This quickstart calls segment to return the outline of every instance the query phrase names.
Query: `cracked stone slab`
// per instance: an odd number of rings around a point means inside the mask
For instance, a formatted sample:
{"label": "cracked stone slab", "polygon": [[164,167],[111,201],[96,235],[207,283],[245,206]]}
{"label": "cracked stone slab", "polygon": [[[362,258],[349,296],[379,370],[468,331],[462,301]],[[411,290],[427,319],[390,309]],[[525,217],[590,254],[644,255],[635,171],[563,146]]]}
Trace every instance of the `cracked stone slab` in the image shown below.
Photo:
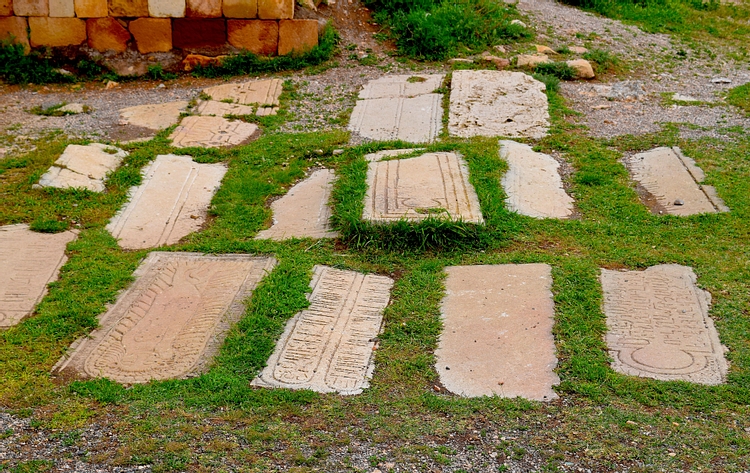
{"label": "cracked stone slab", "polygon": [[180,115],[187,110],[188,105],[188,101],[177,101],[160,104],[152,104],[129,107],[120,110],[121,124],[146,128],[152,130],[159,131],[167,128],[179,122]]}
{"label": "cracked stone slab", "polygon": [[24,224],[0,226],[0,300],[0,328],[6,328],[17,324],[24,318],[32,314],[36,305],[40,302],[46,293],[48,283],[56,280],[60,269],[67,259],[65,252],[67,244],[76,238],[76,232],[70,231],[53,234],[33,232]]}
{"label": "cracked stone slab", "polygon": [[310,307],[295,315],[287,324],[286,328],[266,366],[251,385],[275,388],[307,389],[324,393],[357,394],[367,387],[375,367],[373,360],[377,337],[382,324],[383,312],[389,301],[393,280],[385,276],[369,275],[322,266],[316,266],[311,284]]}
{"label": "cracked stone slab", "polygon": [[40,179],[38,185],[39,187],[72,188],[84,188],[94,192],[103,192],[105,188],[104,181],[108,173],[114,171],[121,163],[124,157],[129,154],[125,151],[115,147],[97,143],[93,143],[86,146],[78,145],[68,145],[62,154]]}
{"label": "cracked stone slab", "polygon": [[391,75],[372,80],[367,83],[359,94],[359,99],[371,99],[401,97],[413,97],[419,95],[432,94],[441,87],[444,78],[444,74],[427,74],[423,75]]}
{"label": "cracked stone slab", "polygon": [[604,296],[603,309],[607,319],[606,342],[613,360],[612,367],[615,371],[625,374],[662,380],[680,380],[703,384],[713,385],[723,383],[728,368],[723,349],[712,320],[709,316],[711,294],[697,287],[697,278],[692,268],[674,264],[652,266],[644,271],[627,271],[601,270],[601,280]]}
{"label": "cracked stone slab", "polygon": [[144,168],[142,183],[129,191],[130,198],[128,203],[112,218],[106,228],[118,240],[121,247],[128,249],[142,249],[174,244],[187,235],[200,229],[204,223],[211,200],[227,170],[225,164],[196,164],[189,156],[159,155],[152,163]]}
{"label": "cracked stone slab", "polygon": [[547,135],[549,124],[548,104],[544,84],[521,72],[478,70],[461,70],[453,72],[450,99],[450,110],[448,130],[451,135],[467,138],[477,136],[493,137],[497,136],[541,138]]}
{"label": "cracked stone slab", "polygon": [[253,81],[242,83],[236,83],[224,84],[204,89],[202,92],[211,97],[212,100],[220,102],[225,101],[243,105],[279,106],[279,98],[283,90],[283,81],[280,79],[270,79],[268,80]]}
{"label": "cracked stone slab", "polygon": [[192,253],[151,252],[135,272],[135,282],[119,296],[116,303],[99,318],[100,326],[88,336],[76,342],[52,370],[57,373],[70,373],[82,378],[105,377],[123,384],[145,383],[154,380],[187,378],[203,372],[219,348],[229,328],[240,319],[245,310],[245,302],[260,281],[276,265],[273,258],[234,254],[210,256]]}
{"label": "cracked stone slab", "polygon": [[331,210],[329,204],[331,188],[335,179],[335,174],[333,170],[321,169],[312,173],[309,177],[295,185],[283,196],[271,204],[273,215],[273,224],[271,228],[259,232],[255,239],[265,239],[282,240],[290,238],[334,238],[338,236],[337,232],[333,231],[330,225]]}
{"label": "cracked stone slab", "polygon": [[362,100],[358,100],[352,112],[348,129],[353,132],[365,138],[380,141],[400,140],[412,143],[425,143],[434,141],[441,129],[442,111],[442,94],[426,94],[413,97],[392,97]]}
{"label": "cracked stone slab", "polygon": [[633,179],[639,183],[657,202],[659,208],[653,208],[654,213],[658,213],[662,209],[670,214],[683,216],[704,213],[725,212],[729,211],[712,186],[707,186],[699,184],[704,180],[704,173],[691,158],[684,155],[678,147],[659,147],[644,153],[637,154],[625,160]]}
{"label": "cracked stone slab", "polygon": [[274,115],[278,112],[278,107],[258,107],[257,109],[253,106],[244,105],[233,103],[228,103],[211,100],[207,100],[199,102],[195,109],[195,113],[199,115],[224,117],[230,115],[234,115],[238,116],[245,115],[252,115],[263,116]]}
{"label": "cracked stone slab", "polygon": [[240,145],[250,141],[256,136],[259,130],[257,125],[237,120],[231,121],[222,117],[204,116],[189,116],[184,118],[182,122],[169,137],[174,147],[199,147],[214,148]]}
{"label": "cracked stone slab", "polygon": [[558,397],[551,387],[561,383],[554,370],[557,365],[554,339],[552,333],[554,318],[551,267],[545,264],[500,265],[456,266],[446,268],[445,294],[441,307],[443,329],[436,352],[436,368],[443,386],[451,392],[468,397],[490,396],[517,397],[547,402]]}
{"label": "cracked stone slab", "polygon": [[414,158],[370,162],[368,166],[367,184],[368,188],[365,198],[363,219],[378,222],[391,222],[403,219],[414,221],[423,220],[429,216],[442,217],[474,223],[484,223],[476,193],[468,179],[469,175],[467,165],[457,154],[448,152],[438,152],[425,154]]}
{"label": "cracked stone slab", "polygon": [[564,192],[561,176],[558,171],[559,163],[551,156],[541,153],[534,152],[530,146],[512,141],[502,140],[500,144],[500,157],[508,163],[509,169],[503,177],[501,183],[508,197],[506,200],[509,210],[528,216],[539,218],[551,218],[564,219],[572,216],[574,208],[574,200]]}

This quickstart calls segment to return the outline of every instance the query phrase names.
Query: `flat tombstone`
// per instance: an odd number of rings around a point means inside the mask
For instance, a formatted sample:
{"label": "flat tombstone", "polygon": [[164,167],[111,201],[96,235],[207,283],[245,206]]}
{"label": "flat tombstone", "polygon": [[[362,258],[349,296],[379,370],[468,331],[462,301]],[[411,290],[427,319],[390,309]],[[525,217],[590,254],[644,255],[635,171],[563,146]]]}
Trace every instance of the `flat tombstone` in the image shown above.
{"label": "flat tombstone", "polygon": [[723,383],[728,368],[724,356],[724,351],[713,323],[709,316],[710,294],[696,287],[697,278],[691,268],[673,264],[653,266],[644,271],[617,271],[602,269],[601,280],[604,296],[603,310],[607,318],[608,331],[606,341],[613,359],[612,367],[615,371],[625,374],[662,380],[680,380],[712,385]]}
{"label": "flat tombstone", "polygon": [[271,207],[273,214],[273,227],[258,233],[255,239],[266,239],[281,240],[291,238],[334,238],[339,234],[331,229],[329,221],[331,214],[331,210],[328,204],[332,185],[336,177],[332,170],[322,169],[316,171],[308,178],[292,187],[287,194],[272,203]]}
{"label": "flat tombstone", "polygon": [[248,105],[255,104],[263,106],[279,106],[279,98],[283,90],[283,82],[279,79],[270,79],[268,80],[254,81],[237,84],[225,84],[207,88],[202,91],[216,101],[231,101],[243,105]]}
{"label": "flat tombstone", "polygon": [[76,233],[69,231],[55,234],[33,233],[25,223],[0,227],[0,300],[0,327],[5,328],[15,325],[32,313],[36,305],[45,295],[48,283],[57,279],[60,267],[66,262],[65,250],[68,243],[75,239]]}
{"label": "flat tombstone", "polygon": [[468,170],[466,164],[455,153],[439,152],[430,153],[414,158],[370,162],[367,176],[368,188],[365,199],[363,219],[378,222],[391,222],[403,219],[414,221],[420,221],[430,216],[475,223],[484,223],[476,193],[468,180]]}
{"label": "flat tombstone", "polygon": [[201,373],[217,351],[227,331],[244,314],[244,303],[258,283],[276,264],[273,258],[252,257],[247,255],[226,255],[210,256],[188,253],[152,252],[135,272],[136,280],[132,286],[122,293],[113,307],[100,317],[100,327],[71,347],[71,354],[60,361],[52,371],[60,373],[71,373],[83,378],[105,377],[124,384],[144,383],[153,380],[183,378]]}
{"label": "flat tombstone", "polygon": [[548,155],[535,152],[530,146],[512,141],[500,141],[500,157],[508,163],[509,167],[508,171],[503,177],[501,183],[508,197],[506,201],[509,209],[520,214],[537,218],[556,218],[560,219],[569,218],[573,213],[573,199],[566,194],[563,188],[562,180],[558,172],[559,164],[555,159]]}
{"label": "flat tombstone", "polygon": [[434,141],[440,132],[442,115],[441,94],[426,94],[413,97],[393,97],[362,100],[358,100],[352,112],[348,129],[364,138],[381,141],[401,140],[413,143],[425,143]]}
{"label": "flat tombstone", "polygon": [[554,323],[554,307],[551,289],[552,279],[550,266],[545,264],[458,266],[446,268],[446,294],[442,303],[443,330],[436,352],[436,369],[445,388],[456,394],[469,397],[498,395],[504,397],[519,397],[546,402],[557,397],[551,386],[559,384],[559,379],[553,371],[557,364],[552,328]]}
{"label": "flat tombstone", "polygon": [[142,171],[143,179],[140,185],[130,189],[130,200],[112,219],[107,226],[107,230],[119,241],[120,247],[128,249],[140,249],[151,248],[175,243],[188,234],[199,230],[205,221],[208,206],[227,169],[224,164],[196,164],[189,156],[161,155]]}
{"label": "flat tombstone", "polygon": [[366,154],[364,157],[366,161],[371,162],[379,161],[388,158],[396,157],[401,155],[408,154],[413,152],[423,150],[421,149],[411,148],[409,149],[391,150],[387,150],[379,151],[374,153]]}
{"label": "flat tombstone", "polygon": [[252,106],[230,103],[220,102],[213,100],[207,100],[205,101],[200,101],[195,110],[196,114],[204,116],[213,116],[224,117],[230,115],[240,116],[241,115],[255,115],[260,116],[275,115],[279,107],[258,107],[257,110]]}
{"label": "flat tombstone", "polygon": [[699,183],[704,180],[704,173],[695,163],[692,159],[682,154],[679,148],[659,147],[644,153],[637,154],[625,161],[628,166],[634,179],[655,199],[658,205],[652,209],[656,214],[661,210],[673,215],[683,216],[704,213],[723,212],[728,210],[712,186],[703,186]]}
{"label": "flat tombstone", "polygon": [[239,145],[249,141],[259,132],[257,125],[237,120],[231,121],[221,117],[203,116],[190,116],[184,118],[182,122],[169,137],[174,147],[200,147],[215,148]]}
{"label": "flat tombstone", "polygon": [[181,113],[187,109],[188,102],[182,101],[177,101],[160,104],[153,104],[130,107],[120,110],[121,124],[130,125],[147,128],[156,131],[165,129],[177,123],[178,123]]}
{"label": "flat tombstone", "polygon": [[94,192],[101,192],[105,190],[104,181],[108,173],[113,171],[117,168],[128,153],[118,148],[97,143],[93,143],[87,146],[75,145],[69,145],[50,169],[40,178],[39,186],[43,187],[68,188],[84,188]]}
{"label": "flat tombstone", "polygon": [[451,135],[467,138],[475,136],[499,136],[541,138],[546,136],[549,126],[548,104],[544,84],[521,72],[478,70],[460,70],[453,73],[450,101],[450,112],[448,130]]}
{"label": "flat tombstone", "polygon": [[376,345],[375,338],[379,333],[382,322],[382,312],[388,303],[393,280],[385,276],[368,275],[316,265],[311,285],[312,289],[309,308],[295,315],[289,322],[266,366],[252,385],[276,388],[307,389],[324,393],[357,394],[367,387],[374,370],[373,356]]}
{"label": "flat tombstone", "polygon": [[412,97],[420,95],[432,94],[441,87],[444,78],[444,74],[427,74],[423,75],[391,75],[382,77],[368,82],[358,96],[361,99],[371,99],[397,97]]}

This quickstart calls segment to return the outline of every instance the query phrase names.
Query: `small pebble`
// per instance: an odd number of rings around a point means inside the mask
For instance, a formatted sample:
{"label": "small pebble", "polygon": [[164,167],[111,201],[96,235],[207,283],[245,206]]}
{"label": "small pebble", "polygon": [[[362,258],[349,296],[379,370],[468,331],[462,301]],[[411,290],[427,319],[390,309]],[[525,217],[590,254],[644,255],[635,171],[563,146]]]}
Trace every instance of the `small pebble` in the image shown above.
{"label": "small pebble", "polygon": [[684,205],[684,201],[681,199],[677,199],[674,201],[674,205],[679,206],[680,206]]}

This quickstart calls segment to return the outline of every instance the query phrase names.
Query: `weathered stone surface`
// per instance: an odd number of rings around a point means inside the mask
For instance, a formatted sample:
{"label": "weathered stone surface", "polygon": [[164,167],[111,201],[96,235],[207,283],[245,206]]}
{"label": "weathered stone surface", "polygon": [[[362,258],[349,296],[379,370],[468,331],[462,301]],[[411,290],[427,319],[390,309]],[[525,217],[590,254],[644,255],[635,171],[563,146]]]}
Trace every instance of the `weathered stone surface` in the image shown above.
{"label": "weathered stone surface", "polygon": [[228,18],[235,18],[248,19],[257,17],[258,9],[258,5],[257,0],[223,0],[223,15]]}
{"label": "weathered stone surface", "polygon": [[263,19],[291,19],[294,15],[294,0],[257,0],[258,4],[258,18]]}
{"label": "weathered stone surface", "polygon": [[166,17],[181,18],[185,16],[186,6],[186,0],[148,0],[149,15],[152,17]]}
{"label": "weathered stone surface", "polygon": [[551,387],[561,382],[553,370],[557,364],[552,330],[554,322],[554,305],[551,291],[552,279],[550,266],[545,264],[458,266],[446,268],[446,292],[441,309],[443,329],[436,352],[436,369],[445,388],[456,394],[469,397],[486,396],[518,397],[547,402],[558,397]]}
{"label": "weathered stone surface", "polygon": [[168,19],[144,18],[139,18],[129,23],[129,30],[133,35],[139,52],[142,54],[157,52],[169,52],[172,48],[172,32],[171,21]]}
{"label": "weathered stone surface", "polygon": [[223,117],[229,115],[255,115],[255,107],[231,103],[220,102],[212,100],[207,100],[205,101],[200,101],[194,110],[198,115]]}
{"label": "weathered stone surface", "polygon": [[212,256],[189,253],[152,252],[135,272],[136,280],[118,299],[115,305],[100,317],[100,327],[74,344],[70,355],[64,358],[53,368],[53,372],[73,374],[83,378],[105,377],[124,384],[144,383],[154,380],[182,378],[201,373],[217,352],[230,326],[239,320],[245,309],[243,301],[250,296],[258,283],[275,265],[275,259],[232,254]]}
{"label": "weathered stone surface", "polygon": [[572,68],[576,71],[576,78],[583,79],[593,79],[595,75],[593,68],[589,61],[582,59],[572,60],[566,61],[566,64]]}
{"label": "weathered stone surface", "polygon": [[146,17],[149,15],[148,6],[148,0],[109,0],[108,4],[109,6],[109,15],[115,17]]}
{"label": "weathered stone surface", "polygon": [[74,0],[49,0],[49,17],[75,17],[75,13]]}
{"label": "weathered stone surface", "polygon": [[77,233],[70,231],[54,234],[31,232],[26,224],[0,226],[0,300],[0,329],[13,326],[32,313],[36,305],[46,293],[47,284],[57,279],[59,270],[66,260],[65,251],[67,243],[75,239]]}
{"label": "weathered stone surface", "polygon": [[259,232],[255,239],[265,239],[282,240],[292,238],[335,238],[338,234],[331,229],[329,220],[331,215],[329,203],[331,188],[335,179],[335,173],[328,169],[322,169],[314,172],[306,179],[295,185],[282,197],[271,204],[273,215],[273,224],[271,228]]}
{"label": "weathered stone surface", "polygon": [[416,151],[419,149],[413,148],[409,149],[393,150],[385,150],[373,153],[367,154],[363,157],[369,162],[373,162],[383,160],[381,159],[389,158],[411,153]]}
{"label": "weathered stone surface", "polygon": [[584,47],[576,46],[572,46],[568,48],[572,53],[577,54],[584,54],[588,52],[588,49]]}
{"label": "weathered stone surface", "polygon": [[713,323],[708,314],[711,295],[696,286],[697,279],[691,268],[678,265],[657,265],[642,271],[622,271],[602,270],[601,279],[604,296],[604,312],[607,318],[608,331],[606,341],[613,359],[612,368],[620,373],[663,380],[681,380],[704,384],[721,384],[727,374],[727,364],[724,358],[724,351]]}
{"label": "weathered stone surface", "polygon": [[362,100],[357,101],[351,116],[348,129],[365,138],[382,141],[393,140],[397,139],[414,143],[424,143],[434,141],[440,131],[442,115],[441,94],[426,94],[409,98],[399,97]]}
{"label": "weathered stone surface", "polygon": [[187,109],[188,102],[184,101],[176,101],[159,104],[150,104],[130,107],[120,110],[121,124],[131,125],[156,130],[161,130],[178,123],[180,114]]}
{"label": "weathered stone surface", "polygon": [[325,393],[356,394],[367,388],[374,369],[373,357],[376,346],[375,340],[382,324],[382,312],[388,303],[393,280],[387,277],[339,270],[323,266],[316,266],[311,284],[310,306],[290,320],[265,368],[252,383],[256,386],[307,389]]}
{"label": "weathered stone surface", "polygon": [[257,125],[237,120],[233,122],[221,117],[200,116],[190,116],[185,118],[169,137],[174,147],[205,147],[209,148],[233,146],[247,142],[256,135],[259,130]]}
{"label": "weathered stone surface", "polygon": [[124,52],[127,48],[127,44],[131,38],[130,34],[118,21],[111,17],[103,18],[90,19],[86,21],[87,26],[88,46],[101,52],[110,51],[114,51],[118,53]]}
{"label": "weathered stone surface", "polygon": [[43,46],[58,47],[74,45],[78,45],[82,43],[86,40],[86,25],[85,21],[77,18],[60,18],[38,17],[29,17],[30,39],[30,43],[32,47]]}
{"label": "weathered stone surface", "polygon": [[259,55],[271,56],[277,54],[279,38],[279,24],[275,21],[249,20],[227,20],[228,41],[232,46],[250,51]]}
{"label": "weathered stone surface", "polygon": [[537,53],[544,54],[550,54],[554,55],[558,54],[558,53],[549,47],[545,45],[535,45],[535,50],[536,48]]}
{"label": "weathered stone surface", "polygon": [[[6,17],[14,15],[13,8],[13,0],[0,0],[0,17]],[[0,34],[2,34],[2,30],[0,30]]]}
{"label": "weathered stone surface", "polygon": [[538,64],[550,62],[548,55],[518,55],[516,58],[516,63],[517,67],[522,68],[527,68],[534,69]]}
{"label": "weathered stone surface", "polygon": [[107,0],[74,0],[76,16],[80,18],[99,18],[108,16],[108,9]]}
{"label": "weathered stone surface", "polygon": [[418,95],[433,94],[435,90],[441,87],[444,78],[444,74],[424,74],[420,75],[389,75],[368,82],[359,94],[359,99],[373,99],[399,97],[413,97]]}
{"label": "weathered stone surface", "polygon": [[13,0],[12,4],[14,12],[16,16],[47,16],[49,13],[48,0]]}
{"label": "weathered stone surface", "polygon": [[209,96],[215,101],[232,101],[239,104],[245,105],[249,105],[253,104],[270,106],[279,105],[279,98],[283,89],[283,82],[279,79],[271,79],[267,80],[253,81],[242,83],[235,83],[225,84],[204,89],[203,92]]}
{"label": "weathered stone surface", "polygon": [[96,192],[103,192],[105,188],[104,180],[107,174],[113,171],[121,164],[122,160],[128,153],[118,148],[97,143],[93,143],[87,146],[75,145],[69,145],[48,171],[40,178],[39,185],[43,187],[68,188],[84,188]]}
{"label": "weathered stone surface", "polygon": [[222,16],[222,0],[186,0],[186,17],[205,18],[217,18]]}
{"label": "weathered stone surface", "polygon": [[92,110],[85,105],[78,103],[69,103],[58,109],[58,111],[63,113],[70,114],[75,114],[86,113]]}
{"label": "weathered stone surface", "polygon": [[402,219],[417,221],[424,219],[429,216],[476,223],[484,223],[476,193],[468,179],[468,169],[464,161],[453,153],[439,152],[406,159],[369,162],[367,179],[368,187],[365,199],[363,219],[378,222],[390,222]]}
{"label": "weathered stone surface", "polygon": [[318,22],[315,20],[281,20],[279,23],[279,32],[278,55],[294,54],[297,55],[302,54],[311,50],[318,45]]}
{"label": "weathered stone surface", "polygon": [[130,189],[130,200],[112,219],[107,226],[107,230],[118,240],[121,247],[128,249],[142,249],[174,244],[188,234],[199,230],[205,221],[208,206],[227,169],[224,164],[196,164],[189,156],[159,155],[152,163],[142,170],[143,178],[141,185]]}
{"label": "weathered stone surface", "polygon": [[518,72],[478,70],[460,70],[453,73],[450,101],[449,133],[459,137],[488,136],[499,136],[541,138],[546,135],[549,125],[549,116],[545,85],[526,74]]}
{"label": "weathered stone surface", "polygon": [[220,65],[222,60],[227,56],[223,56],[225,55],[211,57],[198,54],[188,54],[183,60],[181,64],[184,71],[188,72],[193,70],[197,68],[198,66],[203,67],[216,66]]}
{"label": "weathered stone surface", "polygon": [[173,20],[173,37],[172,35],[173,46],[177,48],[199,48],[223,46],[227,42],[226,27],[226,23],[224,19],[209,19],[182,18]]}
{"label": "weathered stone surface", "polygon": [[500,157],[508,163],[509,169],[502,179],[502,185],[508,197],[506,201],[509,210],[528,216],[539,218],[569,218],[573,213],[573,199],[566,194],[563,188],[562,180],[558,172],[559,164],[555,159],[548,155],[535,152],[530,146],[512,141],[500,141]]}
{"label": "weathered stone surface", "polygon": [[[700,186],[705,176],[693,160],[683,155],[679,148],[660,147],[647,152],[638,154],[626,160],[633,178],[650,194],[654,197],[660,208],[651,209],[656,213],[662,210],[674,215],[688,215],[721,211],[726,211],[726,205],[716,195],[715,190],[709,186]],[[683,203],[674,205],[679,200]]]}
{"label": "weathered stone surface", "polygon": [[0,40],[10,39],[10,37],[14,37],[14,42],[23,45],[27,53],[30,49],[30,45],[27,31],[28,27],[27,19],[22,17],[11,16],[9,17],[0,18]]}

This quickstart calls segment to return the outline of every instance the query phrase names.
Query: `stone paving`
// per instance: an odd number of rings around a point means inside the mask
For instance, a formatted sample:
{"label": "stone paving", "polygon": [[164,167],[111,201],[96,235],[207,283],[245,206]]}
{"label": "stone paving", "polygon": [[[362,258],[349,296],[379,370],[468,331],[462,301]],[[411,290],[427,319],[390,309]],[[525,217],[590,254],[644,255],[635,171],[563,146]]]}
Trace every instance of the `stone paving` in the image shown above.
{"label": "stone paving", "polygon": [[181,114],[187,110],[188,102],[184,101],[176,101],[167,103],[143,105],[125,108],[120,110],[121,124],[126,125],[131,125],[156,131],[160,131],[178,123]]}
{"label": "stone paving", "polygon": [[279,79],[268,79],[270,80],[252,81],[239,84],[234,83],[221,85],[207,88],[203,90],[204,94],[210,97],[212,101],[234,103],[242,105],[275,106],[279,106],[279,98],[283,90],[283,81]]}
{"label": "stone paving", "polygon": [[108,173],[114,171],[121,163],[128,153],[116,147],[95,143],[86,146],[76,145],[69,145],[54,164],[40,179],[38,185],[40,187],[52,187],[64,189],[71,188],[83,188],[95,192],[102,192],[106,189],[104,181]]}
{"label": "stone paving", "polygon": [[222,117],[206,116],[189,116],[184,118],[180,124],[169,137],[174,147],[200,147],[213,148],[235,146],[249,142],[259,133],[258,125],[237,120],[231,121]]}

